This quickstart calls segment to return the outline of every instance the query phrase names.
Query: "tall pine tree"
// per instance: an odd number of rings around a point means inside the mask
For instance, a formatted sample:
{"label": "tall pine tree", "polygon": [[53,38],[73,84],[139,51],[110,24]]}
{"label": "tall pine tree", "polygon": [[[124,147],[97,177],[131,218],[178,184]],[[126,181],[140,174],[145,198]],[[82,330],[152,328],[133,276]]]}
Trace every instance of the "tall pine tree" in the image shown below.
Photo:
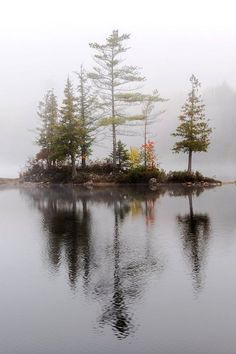
{"label": "tall pine tree", "polygon": [[38,158],[41,158],[47,161],[48,168],[55,161],[54,156],[53,150],[54,152],[54,138],[58,121],[58,110],[57,99],[55,95],[53,90],[48,90],[42,101],[40,101],[38,111],[38,115],[41,122],[41,127],[37,129],[39,134],[36,142],[41,148],[40,152],[37,154]]}
{"label": "tall pine tree", "polygon": [[114,30],[110,36],[106,40],[104,44],[92,43],[89,46],[95,50],[94,60],[97,65],[93,68],[93,72],[89,73],[89,77],[93,80],[94,84],[98,90],[101,102],[104,112],[104,118],[99,122],[103,126],[110,126],[112,131],[112,143],[113,149],[112,153],[113,157],[113,167],[116,168],[117,156],[117,127],[129,120],[134,120],[136,116],[126,116],[120,106],[123,95],[127,89],[129,96],[129,101],[132,101],[131,87],[133,83],[141,82],[145,79],[140,74],[138,68],[134,66],[123,65],[124,58],[122,56],[129,48],[123,43],[130,38],[130,34],[125,34],[119,35],[118,30]]}
{"label": "tall pine tree", "polygon": [[98,110],[98,103],[95,95],[89,82],[87,74],[84,68],[81,65],[80,72],[76,73],[79,81],[78,90],[78,112],[80,128],[80,139],[81,137],[80,145],[81,163],[82,167],[86,167],[86,161],[91,152],[91,146],[95,138],[95,132],[97,128],[97,124],[98,116],[97,118]]}
{"label": "tall pine tree", "polygon": [[74,94],[73,85],[68,77],[66,84],[64,92],[64,97],[60,111],[60,121],[58,126],[56,138],[55,137],[56,145],[56,152],[58,159],[64,160],[69,158],[71,162],[72,172],[72,178],[76,177],[76,159],[79,151],[79,147],[81,142],[81,130],[78,117],[78,104],[77,99]]}
{"label": "tall pine tree", "polygon": [[210,143],[209,137],[213,130],[209,126],[209,120],[206,119],[205,114],[205,106],[202,101],[199,91],[200,84],[197,78],[193,74],[190,79],[191,85],[191,90],[186,101],[186,102],[182,108],[181,113],[179,117],[180,123],[176,130],[176,132],[172,134],[175,138],[176,137],[181,139],[174,144],[173,151],[177,153],[183,152],[188,154],[188,172],[192,173],[192,156],[193,152],[206,152]]}

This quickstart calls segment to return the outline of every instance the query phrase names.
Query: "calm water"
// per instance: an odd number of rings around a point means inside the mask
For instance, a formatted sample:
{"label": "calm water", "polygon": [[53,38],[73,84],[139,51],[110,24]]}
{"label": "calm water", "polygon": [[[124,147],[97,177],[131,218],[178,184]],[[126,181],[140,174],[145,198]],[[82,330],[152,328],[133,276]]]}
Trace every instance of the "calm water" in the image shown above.
{"label": "calm water", "polygon": [[155,354],[236,354],[236,187],[231,185],[206,190],[174,189],[151,191],[139,189],[115,189],[85,190],[61,187],[0,188],[0,279],[1,283],[0,302],[0,354]]}

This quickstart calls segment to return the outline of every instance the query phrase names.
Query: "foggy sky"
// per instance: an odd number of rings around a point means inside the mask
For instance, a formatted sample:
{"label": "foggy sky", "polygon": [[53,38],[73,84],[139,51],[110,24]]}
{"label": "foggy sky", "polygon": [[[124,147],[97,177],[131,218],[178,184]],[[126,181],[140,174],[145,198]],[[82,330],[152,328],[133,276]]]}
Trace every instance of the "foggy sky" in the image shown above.
{"label": "foggy sky", "polygon": [[[218,144],[224,142],[224,122],[230,122],[230,132],[235,131],[235,120],[233,116],[235,111],[236,69],[236,47],[235,38],[236,30],[235,13],[236,7],[232,1],[217,2],[213,1],[156,1],[148,0],[142,3],[121,0],[116,2],[106,0],[94,1],[41,1],[13,0],[1,4],[0,27],[1,60],[0,71],[1,84],[0,97],[0,177],[16,177],[28,158],[34,155],[38,148],[34,143],[36,126],[39,124],[36,112],[38,103],[47,90],[53,87],[60,101],[62,97],[64,84],[68,74],[75,80],[73,73],[83,64],[89,70],[92,65],[92,51],[89,47],[88,42],[102,42],[116,28],[122,33],[131,33],[130,49],[127,53],[127,64],[140,66],[147,79],[142,90],[149,93],[156,87],[162,96],[170,100],[158,108],[167,110],[155,126],[156,132],[157,150],[162,167],[166,169],[186,168],[186,156],[174,156],[170,150],[174,141],[169,135],[177,125],[177,116],[189,90],[189,78],[193,72],[202,83],[202,90],[205,100],[210,102],[207,112],[211,121],[211,125],[215,128],[210,154],[198,154],[196,166],[211,175],[227,177],[236,177],[234,149],[224,162],[228,166],[232,166],[228,175],[221,163],[217,164]],[[211,93],[223,86],[223,94],[229,97],[232,93],[232,99],[216,105],[220,98]],[[94,157],[106,156],[108,143],[94,149]],[[142,139],[136,138],[125,139],[129,145],[142,144]],[[229,145],[228,136],[225,142]]]}

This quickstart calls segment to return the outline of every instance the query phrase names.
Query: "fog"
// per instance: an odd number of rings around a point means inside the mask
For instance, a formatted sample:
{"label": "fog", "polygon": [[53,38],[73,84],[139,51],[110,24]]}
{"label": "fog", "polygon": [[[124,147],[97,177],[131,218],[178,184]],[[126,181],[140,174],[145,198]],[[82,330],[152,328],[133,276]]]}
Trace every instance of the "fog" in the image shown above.
{"label": "fog", "polygon": [[[145,92],[150,92],[155,88],[170,101],[160,104],[158,108],[166,111],[158,120],[154,127],[157,154],[162,168],[169,170],[186,168],[187,157],[182,155],[173,155],[171,151],[174,141],[170,135],[178,124],[177,116],[189,90],[189,78],[193,72],[200,80],[207,115],[213,128],[212,143],[208,153],[194,154],[193,167],[211,176],[227,179],[236,179],[235,161],[236,145],[235,139],[236,85],[236,41],[235,4],[230,1],[219,2],[213,1],[156,1],[148,0],[143,3],[123,1],[113,2],[105,0],[80,2],[76,1],[14,1],[1,4],[0,27],[1,59],[0,72],[1,81],[0,100],[1,127],[0,132],[0,177],[15,177],[24,166],[28,158],[33,156],[38,149],[34,142],[36,128],[39,123],[36,112],[38,103],[48,89],[54,88],[60,103],[66,78],[69,74],[76,86],[76,79],[73,73],[83,64],[88,70],[93,66],[92,51],[89,47],[88,42],[102,42],[115,28],[124,33],[131,33],[129,44],[131,48],[127,53],[127,64],[142,66],[142,72],[147,79],[141,89]],[[103,158],[111,149],[110,139],[93,147],[93,158]],[[141,137],[125,137],[127,145],[142,145]]]}

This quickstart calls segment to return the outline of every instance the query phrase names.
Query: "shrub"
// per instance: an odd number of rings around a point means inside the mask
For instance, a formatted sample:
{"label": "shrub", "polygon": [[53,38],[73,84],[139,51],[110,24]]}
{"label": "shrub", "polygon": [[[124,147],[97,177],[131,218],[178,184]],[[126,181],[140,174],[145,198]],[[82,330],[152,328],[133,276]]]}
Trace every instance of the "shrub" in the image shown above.
{"label": "shrub", "polygon": [[138,167],[128,170],[128,171],[117,176],[117,182],[120,183],[133,183],[131,184],[140,183],[146,183],[152,178],[156,178],[158,183],[159,182],[164,182],[165,178],[165,173],[163,170],[155,169],[157,168],[151,169],[146,169],[143,167]]}
{"label": "shrub", "polygon": [[82,184],[88,182],[90,179],[90,175],[89,177],[88,173],[79,171],[75,177],[74,176],[73,183],[78,184]]}
{"label": "shrub", "polygon": [[198,171],[197,173],[197,177],[196,174],[194,172],[182,171],[170,171],[167,176],[167,182],[172,183],[177,183],[192,182],[196,182],[196,180],[202,181],[203,177]]}
{"label": "shrub", "polygon": [[179,171],[170,171],[167,175],[167,182],[170,183],[188,183],[186,182],[197,183],[203,182],[212,183],[218,183],[221,181],[218,181],[212,178],[204,177],[200,172],[196,171],[197,172]]}

